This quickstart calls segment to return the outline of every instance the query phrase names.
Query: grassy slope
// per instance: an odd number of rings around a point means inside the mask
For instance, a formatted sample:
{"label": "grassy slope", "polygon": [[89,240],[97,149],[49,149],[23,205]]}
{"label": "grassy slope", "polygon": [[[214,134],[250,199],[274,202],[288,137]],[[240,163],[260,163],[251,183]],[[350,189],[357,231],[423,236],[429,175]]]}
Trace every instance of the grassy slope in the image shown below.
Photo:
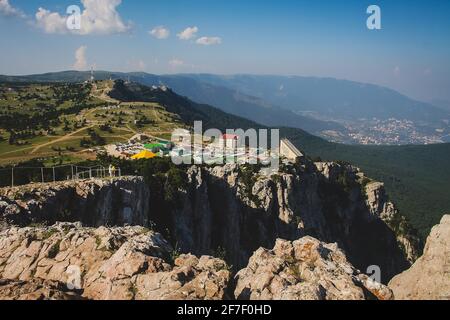
{"label": "grassy slope", "polygon": [[[105,102],[102,95],[101,89],[107,90],[108,81],[97,82],[98,90],[93,94],[90,89],[81,84],[54,83],[50,84],[38,83],[0,83],[0,165],[22,162],[34,158],[58,156],[62,154],[74,156],[88,147],[79,145],[81,140],[90,138],[88,129],[93,129],[97,134],[104,138],[106,143],[123,142],[133,136],[136,131],[143,131],[160,136],[172,131],[174,127],[179,127],[177,116],[166,111],[156,103],[123,103],[119,109],[104,110]],[[11,128],[17,131],[30,128],[30,122],[16,121],[19,116],[28,117],[45,114],[43,112],[51,112],[53,121],[49,126],[54,132],[47,133],[43,123],[46,117],[43,116],[31,127],[37,136],[29,136],[18,139],[22,143],[10,145],[8,141],[10,135],[6,128]],[[146,118],[147,122],[137,126],[133,120]],[[112,132],[101,130],[101,126],[108,124]],[[57,119],[62,120],[58,123],[54,123]],[[76,106],[80,106],[75,110],[71,110]],[[65,128],[65,120],[69,125]],[[122,124],[118,123],[120,117]],[[87,121],[83,125],[82,120]]]}

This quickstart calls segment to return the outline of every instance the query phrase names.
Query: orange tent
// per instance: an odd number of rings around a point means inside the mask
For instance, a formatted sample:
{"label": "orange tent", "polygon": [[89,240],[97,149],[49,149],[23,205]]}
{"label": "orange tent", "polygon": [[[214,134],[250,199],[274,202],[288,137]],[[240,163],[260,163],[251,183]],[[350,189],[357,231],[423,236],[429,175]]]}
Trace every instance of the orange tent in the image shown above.
{"label": "orange tent", "polygon": [[131,159],[135,160],[144,159],[151,159],[157,157],[157,155],[147,150],[143,150],[143,151],[131,157]]}

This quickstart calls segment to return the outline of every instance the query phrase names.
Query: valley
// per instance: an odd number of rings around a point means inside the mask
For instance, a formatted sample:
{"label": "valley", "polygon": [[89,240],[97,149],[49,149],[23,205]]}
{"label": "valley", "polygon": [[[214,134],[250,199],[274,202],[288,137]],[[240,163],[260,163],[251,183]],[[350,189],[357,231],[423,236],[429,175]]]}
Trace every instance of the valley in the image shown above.
{"label": "valley", "polygon": [[[165,91],[143,86],[133,82],[122,89],[111,92],[113,85],[110,80],[98,81],[97,90],[90,90],[81,107],[57,116],[59,121],[55,120],[47,125],[38,121],[34,132],[43,132],[35,136],[27,136],[21,133],[24,138],[17,139],[17,143],[10,144],[10,134],[7,126],[1,129],[3,138],[0,147],[3,151],[0,157],[0,162],[5,169],[12,163],[18,164],[33,159],[40,159],[49,166],[76,163],[95,160],[97,152],[103,149],[103,145],[125,142],[139,132],[158,138],[169,138],[172,129],[178,127],[190,128],[195,120],[203,121],[204,129],[215,128],[222,130],[229,128],[263,128],[267,126],[229,114],[210,106],[196,103],[178,95],[170,89]],[[446,161],[450,156],[450,144],[398,146],[369,146],[347,145],[329,142],[314,136],[300,129],[282,127],[281,134],[292,141],[311,158],[319,157],[325,160],[349,162],[361,168],[372,177],[385,183],[388,192],[403,214],[408,217],[424,239],[431,228],[450,207],[450,199],[446,191],[450,188],[450,171]],[[75,80],[90,74],[89,73],[75,73],[41,76],[47,79],[59,80],[49,86],[75,86],[81,90],[84,86],[73,82],[64,82],[66,77],[75,76]],[[99,73],[100,77],[111,77],[111,73]],[[48,86],[50,85],[38,82],[34,86]],[[16,86],[29,86],[25,83],[17,82]],[[11,86],[3,83],[4,91]],[[5,177],[5,184],[10,183],[10,178]],[[34,105],[39,101],[33,98]],[[13,97],[13,93],[8,93],[9,97]],[[421,196],[425,192],[427,197]]]}

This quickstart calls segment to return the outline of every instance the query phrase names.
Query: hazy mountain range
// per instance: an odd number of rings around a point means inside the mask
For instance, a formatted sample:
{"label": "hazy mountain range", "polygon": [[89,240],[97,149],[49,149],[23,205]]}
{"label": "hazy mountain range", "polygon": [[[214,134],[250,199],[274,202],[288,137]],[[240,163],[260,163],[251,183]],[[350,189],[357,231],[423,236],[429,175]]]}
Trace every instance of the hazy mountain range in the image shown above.
{"label": "hazy mountain range", "polygon": [[430,101],[430,103],[446,111],[450,112],[450,101],[441,99],[434,99]]}
{"label": "hazy mountain range", "polygon": [[297,76],[261,76],[245,75],[221,76],[206,74],[193,74],[187,76],[203,82],[234,89],[242,93],[258,97],[264,100],[296,111],[313,112],[338,119],[342,118],[355,119],[376,117],[382,119],[395,118],[415,120],[438,121],[448,117],[450,114],[430,104],[413,100],[393,90],[380,86],[330,78],[303,77]]}
{"label": "hazy mountain range", "polygon": [[[256,121],[262,124],[272,126],[278,126],[283,125],[301,128],[313,134],[320,135],[323,130],[339,130],[345,132],[345,128],[337,123],[317,120],[312,118],[299,115],[291,111],[277,107],[258,98],[253,96],[241,93],[235,90],[226,87],[213,85],[187,76],[179,75],[155,75],[144,73],[124,73],[99,71],[94,73],[97,80],[114,79],[127,79],[147,85],[166,85],[179,94],[187,97],[197,102],[213,105],[229,113]],[[0,76],[0,81],[25,81],[23,82],[33,81],[44,82],[49,81],[76,82],[88,80],[90,76],[90,72],[67,71],[65,72],[51,73],[36,75],[14,77],[8,76]]]}
{"label": "hazy mountain range", "polygon": [[[229,113],[249,119],[268,126],[285,126],[299,128],[332,141],[348,143],[357,143],[365,140],[355,139],[355,135],[372,136],[373,144],[423,144],[447,141],[439,139],[450,134],[450,110],[430,104],[413,100],[393,90],[379,86],[329,78],[242,75],[226,76],[202,74],[155,75],[146,73],[128,73],[96,71],[95,76],[97,80],[110,79],[127,79],[147,85],[167,85],[179,94],[187,97],[196,102],[213,105]],[[89,79],[91,72],[66,71],[62,72],[25,76],[0,76],[0,81],[83,81]],[[374,126],[381,128],[376,133],[370,132]],[[402,121],[390,123],[393,118]]]}

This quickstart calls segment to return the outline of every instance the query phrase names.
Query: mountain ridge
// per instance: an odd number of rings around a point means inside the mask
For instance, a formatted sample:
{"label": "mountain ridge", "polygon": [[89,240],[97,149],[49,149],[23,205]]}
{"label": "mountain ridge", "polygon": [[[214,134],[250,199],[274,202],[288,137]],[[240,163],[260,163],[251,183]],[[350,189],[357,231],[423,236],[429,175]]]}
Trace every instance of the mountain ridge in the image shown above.
{"label": "mountain ridge", "polygon": [[[293,98],[301,98],[296,101],[290,100],[283,105],[286,107],[301,107],[299,101],[306,101],[308,96],[313,97],[317,100],[316,104],[322,108],[329,108],[333,106],[333,103],[340,103],[343,108],[344,102],[334,101],[330,101],[341,95],[346,91],[350,91],[354,95],[353,99],[360,98],[353,92],[357,92],[358,88],[374,91],[381,95],[388,94],[392,97],[403,99],[402,104],[406,103],[419,104],[424,107],[432,108],[434,112],[439,112],[441,115],[448,116],[448,112],[442,112],[439,108],[428,103],[413,99],[397,91],[384,86],[379,85],[329,77],[288,76],[262,75],[247,75],[247,74],[223,76],[211,74],[187,74],[186,76],[201,80],[210,83],[220,84],[229,87],[239,88],[242,92],[262,98],[270,102],[274,100],[279,101],[288,96],[293,94],[293,91],[287,92],[289,86],[297,91]],[[320,85],[325,87],[325,91],[318,93],[313,89],[315,85]],[[367,117],[368,111],[380,111],[375,108],[372,110],[365,108],[363,117]],[[314,107],[314,103],[309,102],[305,107]],[[368,100],[377,102],[377,98],[374,96]],[[272,92],[277,89],[281,92],[277,95]],[[342,107],[338,111],[342,113]],[[348,104],[353,101],[347,101]],[[330,88],[334,86],[338,88]],[[351,94],[347,96],[351,98]],[[254,88],[259,88],[259,91]],[[267,90],[260,90],[264,88]]]}
{"label": "mountain ridge", "polygon": [[[312,158],[320,157],[324,160],[336,160],[349,162],[359,167],[370,176],[376,180],[384,182],[388,191],[402,213],[409,218],[412,223],[420,232],[423,239],[427,236],[431,228],[440,220],[442,213],[448,211],[450,207],[450,196],[444,191],[450,189],[450,171],[446,159],[450,159],[450,144],[445,144],[422,146],[360,146],[335,144],[310,134],[300,129],[281,127],[281,136],[290,138],[294,144]],[[210,125],[216,128],[226,127],[230,128],[243,127],[262,128],[264,126],[249,120],[231,115],[217,108],[210,107],[190,101],[173,93],[174,99],[185,105],[185,111],[195,106],[193,111],[212,112],[203,119],[211,119]],[[72,76],[69,72],[66,76]],[[75,75],[81,75],[77,71]],[[89,75],[86,71],[83,75]]]}
{"label": "mountain ridge", "polygon": [[[95,76],[97,80],[116,79],[128,80],[141,83],[148,86],[159,85],[166,85],[174,90],[179,94],[188,97],[195,102],[213,105],[229,113],[242,117],[248,118],[259,123],[270,126],[290,126],[297,127],[317,135],[323,135],[323,132],[329,130],[338,130],[345,133],[346,129],[342,126],[334,122],[318,120],[310,117],[306,117],[265,102],[258,98],[243,94],[235,91],[228,88],[216,86],[178,75],[156,75],[143,72],[132,72],[128,73],[103,71],[96,71]],[[80,82],[90,80],[91,72],[67,71],[61,72],[19,76],[4,76],[0,75],[0,81],[25,82]]]}
{"label": "mountain ridge", "polygon": [[[363,146],[332,143],[296,128],[290,128],[280,127],[280,136],[288,138],[299,148],[312,158],[321,158],[320,160],[349,162],[359,167],[372,178],[384,182],[388,191],[395,201],[401,212],[410,219],[414,227],[420,230],[422,238],[426,237],[433,226],[438,223],[443,213],[450,209],[450,198],[446,191],[450,186],[450,171],[446,160],[450,158],[450,144],[395,146]],[[213,120],[227,115],[226,122],[233,128],[262,128],[263,126],[252,121],[237,117],[241,123],[234,122],[234,118],[218,108],[194,103],[197,108],[213,111]],[[214,122],[207,124],[203,128],[213,127],[223,129],[223,121]],[[427,199],[422,195],[427,193]]]}
{"label": "mountain ridge", "polygon": [[[199,103],[213,105],[229,113],[269,126],[282,126],[299,128],[330,141],[353,144],[376,144],[380,145],[425,144],[443,142],[450,142],[450,110],[412,99],[394,90],[374,84],[324,77],[256,75],[175,74],[157,75],[144,72],[121,72],[95,71],[96,79],[121,79],[134,81],[150,86],[163,84],[173,89],[179,94]],[[27,76],[0,76],[0,80],[8,81],[84,81],[90,79],[90,72],[65,71]]]}

